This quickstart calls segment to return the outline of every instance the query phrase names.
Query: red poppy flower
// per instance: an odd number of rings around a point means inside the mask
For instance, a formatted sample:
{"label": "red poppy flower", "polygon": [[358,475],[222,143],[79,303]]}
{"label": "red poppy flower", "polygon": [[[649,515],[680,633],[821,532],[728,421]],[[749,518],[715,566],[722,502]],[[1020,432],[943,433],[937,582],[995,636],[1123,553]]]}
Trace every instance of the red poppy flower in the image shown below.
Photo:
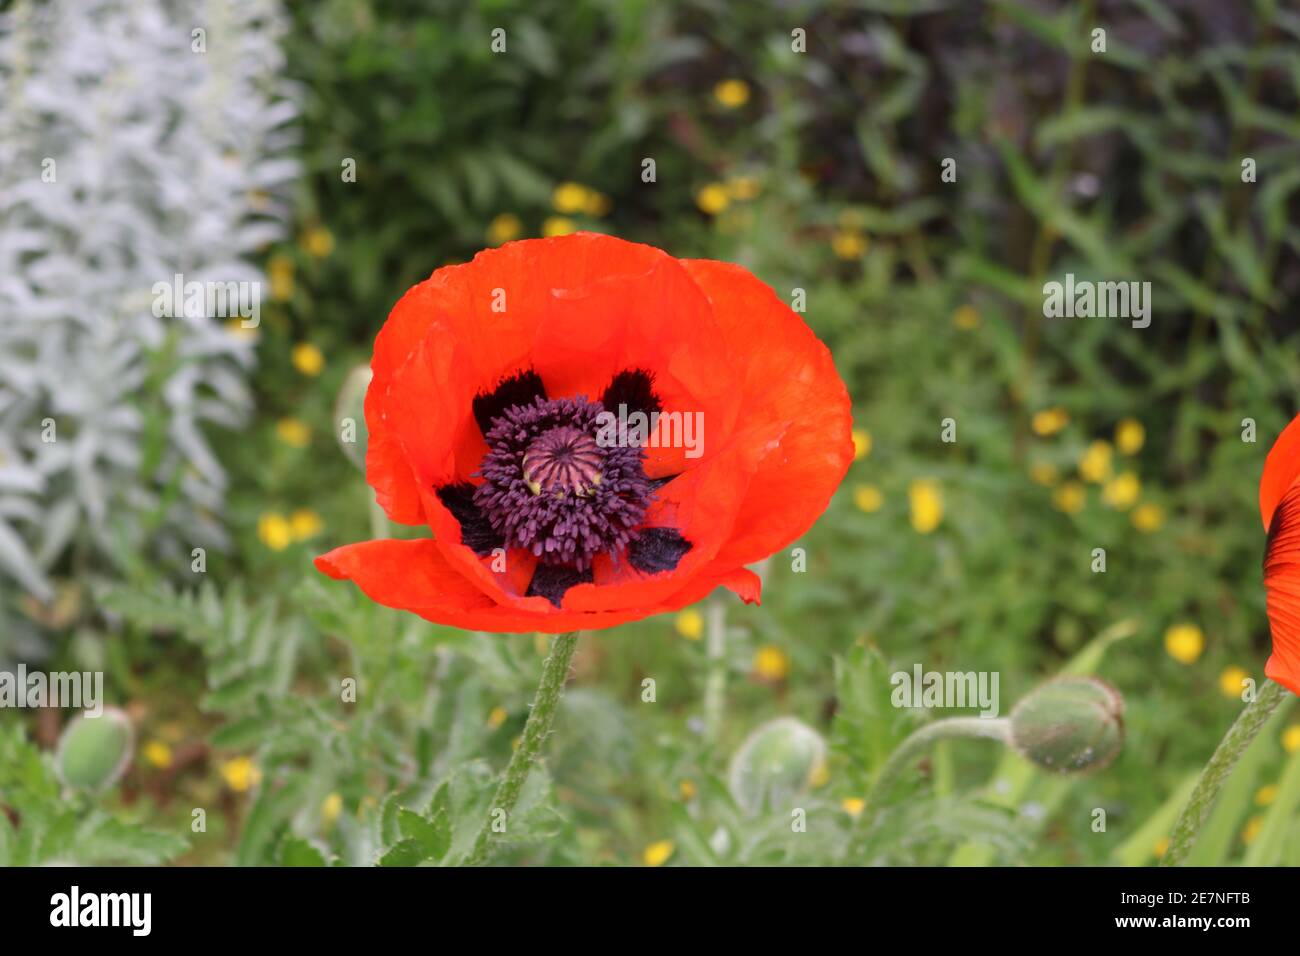
{"label": "red poppy flower", "polygon": [[1264,563],[1264,577],[1267,599],[1267,609],[1273,640],[1273,652],[1266,664],[1265,675],[1300,695],[1300,414],[1281,433],[1268,455],[1260,483],[1260,507],[1262,520],[1268,534]]}
{"label": "red poppy flower", "polygon": [[444,624],[493,632],[562,631],[604,627],[683,607],[724,585],[750,603],[759,601],[760,581],[746,567],[799,538],[822,513],[852,459],[849,398],[827,349],[793,311],[745,269],[722,262],[674,259],[656,248],[581,232],[560,238],[520,241],[482,252],[467,264],[443,268],[405,293],[377,336],[365,409],[368,428],[367,478],[392,521],[429,526],[432,538],[370,541],[344,546],[315,559],[318,568],[334,578],[354,580],[370,598]]}

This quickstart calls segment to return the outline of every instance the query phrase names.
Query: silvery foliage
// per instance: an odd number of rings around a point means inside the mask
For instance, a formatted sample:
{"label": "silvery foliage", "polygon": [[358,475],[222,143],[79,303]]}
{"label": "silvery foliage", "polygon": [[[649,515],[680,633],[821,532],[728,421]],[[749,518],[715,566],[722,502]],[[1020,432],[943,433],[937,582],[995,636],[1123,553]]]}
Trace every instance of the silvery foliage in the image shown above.
{"label": "silvery foliage", "polygon": [[146,549],[157,558],[187,560],[192,548],[226,545],[220,519],[227,479],[207,439],[245,421],[251,401],[245,380],[254,360],[253,345],[226,328],[227,317],[154,316],[155,285],[181,273],[187,281],[261,281],[248,257],[283,234],[289,211],[277,196],[298,171],[290,155],[295,108],[280,77],[282,20],[275,0],[22,0],[0,17],[0,595],[16,587],[45,600],[53,594],[48,572],[71,548],[77,570],[111,568],[121,555]]}

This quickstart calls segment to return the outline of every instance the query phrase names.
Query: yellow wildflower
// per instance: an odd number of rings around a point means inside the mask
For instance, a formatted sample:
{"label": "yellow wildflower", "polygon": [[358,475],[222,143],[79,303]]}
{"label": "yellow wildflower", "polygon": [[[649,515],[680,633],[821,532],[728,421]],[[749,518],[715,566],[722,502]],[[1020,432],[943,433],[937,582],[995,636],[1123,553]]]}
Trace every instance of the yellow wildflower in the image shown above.
{"label": "yellow wildflower", "polygon": [[753,661],[753,671],[759,679],[769,682],[778,682],[785,679],[789,675],[790,665],[788,656],[780,648],[770,645],[765,645],[756,651]]}
{"label": "yellow wildflower", "polygon": [[643,852],[643,863],[648,867],[657,867],[662,865],[670,859],[676,848],[671,840],[660,840],[647,845]]}
{"label": "yellow wildflower", "polygon": [[304,448],[309,444],[311,435],[309,426],[299,418],[289,417],[278,420],[276,427],[276,432],[279,438],[287,444],[296,448]]}
{"label": "yellow wildflower", "polygon": [[519,217],[511,213],[501,213],[492,219],[487,228],[487,239],[493,245],[499,245],[519,238],[523,230],[523,225]]}
{"label": "yellow wildflower", "polygon": [[875,484],[863,483],[856,487],[854,493],[854,502],[857,508],[866,513],[876,513],[883,505],[883,494]]}
{"label": "yellow wildflower", "polygon": [[261,781],[261,773],[250,757],[238,757],[220,764],[220,772],[228,787],[237,792],[245,792]]}
{"label": "yellow wildflower", "polygon": [[1149,533],[1159,529],[1163,525],[1165,518],[1164,510],[1159,506],[1147,503],[1139,506],[1133,512],[1130,519],[1135,528],[1145,533]]}
{"label": "yellow wildflower", "polygon": [[259,518],[257,528],[257,534],[262,543],[273,551],[281,551],[288,547],[293,537],[291,525],[279,512],[265,512]]}
{"label": "yellow wildflower", "polygon": [[1132,507],[1140,496],[1141,484],[1135,473],[1126,471],[1105,484],[1102,493],[1103,498],[1110,506],[1123,510]]}
{"label": "yellow wildflower", "polygon": [[291,355],[292,364],[301,374],[309,376],[316,376],[323,370],[325,361],[323,354],[314,344],[304,342],[294,346]]}
{"label": "yellow wildflower", "polygon": [[1112,473],[1113,448],[1108,442],[1098,440],[1091,443],[1079,460],[1079,471],[1084,480],[1093,483],[1100,483],[1109,479]]}
{"label": "yellow wildflower", "polygon": [[911,522],[915,531],[921,534],[928,534],[934,531],[942,521],[944,509],[941,487],[938,482],[930,479],[919,479],[911,482],[909,486],[909,497]]}
{"label": "yellow wildflower", "polygon": [[679,635],[689,640],[696,641],[700,639],[703,633],[704,625],[703,617],[700,612],[692,608],[688,608],[678,613],[675,622],[675,627]]}
{"label": "yellow wildflower", "polygon": [[156,768],[163,769],[170,767],[173,761],[173,752],[169,745],[159,740],[152,740],[144,747],[143,754],[147,762]]}
{"label": "yellow wildflower", "polygon": [[1172,626],[1165,633],[1164,642],[1167,653],[1180,663],[1187,665],[1194,663],[1202,654],[1204,647],[1204,636],[1200,628],[1193,624],[1184,623]]}
{"label": "yellow wildflower", "polygon": [[732,78],[724,80],[716,84],[713,91],[715,100],[721,105],[732,110],[743,106],[750,100],[750,88],[744,80]]}
{"label": "yellow wildflower", "polygon": [[556,237],[570,234],[578,230],[576,224],[572,219],[561,216],[552,216],[544,220],[542,227],[544,237]]}
{"label": "yellow wildflower", "polygon": [[1031,424],[1033,432],[1040,436],[1045,437],[1055,434],[1063,429],[1069,423],[1069,416],[1065,409],[1058,407],[1039,411],[1033,416]]}
{"label": "yellow wildflower", "polygon": [[697,205],[705,214],[716,216],[727,208],[730,202],[729,194],[725,186],[719,183],[709,183],[698,190],[695,197]]}

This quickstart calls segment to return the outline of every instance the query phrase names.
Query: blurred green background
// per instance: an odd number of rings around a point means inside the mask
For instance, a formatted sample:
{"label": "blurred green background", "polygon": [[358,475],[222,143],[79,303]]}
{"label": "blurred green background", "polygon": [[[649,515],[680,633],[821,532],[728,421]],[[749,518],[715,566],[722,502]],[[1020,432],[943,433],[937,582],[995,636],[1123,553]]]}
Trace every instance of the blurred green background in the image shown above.
{"label": "blurred green background", "polygon": [[[1300,405],[1300,218],[1300,12],[1284,3],[1207,0],[725,3],[720,0],[539,0],[503,2],[323,0],[289,5],[284,47],[300,110],[291,236],[262,252],[272,300],[256,333],[255,413],[246,430],[211,433],[228,475],[229,551],[211,554],[201,588],[187,564],[139,553],[111,574],[67,573],[55,603],[11,592],[6,601],[41,628],[51,670],[103,660],[110,695],[134,724],[136,743],[126,774],[100,796],[61,786],[45,754],[63,731],[60,714],[0,714],[0,798],[11,824],[0,845],[14,863],[73,858],[243,864],[454,860],[525,720],[545,642],[456,632],[369,604],[353,587],[323,581],[309,565],[315,553],[372,534],[371,493],[336,441],[339,393],[400,293],[436,268],[506,240],[587,229],[746,266],[784,297],[805,289],[808,322],[829,345],[853,398],[859,455],[827,514],[805,538],[806,572],[785,552],[767,562],[762,609],[717,596],[692,610],[584,637],[543,773],[535,775],[501,863],[1153,864],[1187,787],[1240,707],[1242,679],[1261,681],[1268,651],[1256,486],[1268,445]],[[861,800],[886,754],[924,715],[890,708],[888,675],[920,663],[928,670],[998,671],[1003,709],[1064,668],[1096,673],[1124,694],[1127,742],[1113,765],[1087,777],[1044,775],[985,741],[944,742],[914,769],[888,806],[862,811]],[[1282,711],[1247,755],[1192,861],[1300,864],[1300,713]],[[758,808],[728,772],[743,740],[770,720],[794,716],[821,739],[794,736],[778,763],[809,823],[794,833],[787,804]],[[1042,285],[1064,277],[1152,282],[1153,322],[1042,317]],[[346,677],[358,682],[355,704],[338,700]],[[506,29],[507,51],[490,50],[493,29]],[[192,809],[205,808],[207,832],[193,832]],[[957,441],[940,441],[943,419],[956,421]]]}

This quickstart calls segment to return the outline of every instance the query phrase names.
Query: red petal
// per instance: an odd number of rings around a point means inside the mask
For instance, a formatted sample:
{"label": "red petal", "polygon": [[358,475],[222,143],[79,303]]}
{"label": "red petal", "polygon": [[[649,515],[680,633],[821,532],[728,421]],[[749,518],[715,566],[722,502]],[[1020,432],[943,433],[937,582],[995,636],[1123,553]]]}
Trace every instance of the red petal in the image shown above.
{"label": "red petal", "polygon": [[770,288],[739,266],[706,260],[687,260],[684,265],[712,300],[714,314],[736,355],[744,357],[744,424],[749,431],[743,438],[762,459],[748,488],[734,526],[734,535],[717,556],[718,563],[749,564],[797,540],[824,511],[852,461],[850,398],[827,349],[807,326]]}
{"label": "red petal", "polygon": [[532,614],[496,604],[486,594],[455,571],[430,539],[396,540],[389,539],[343,546],[315,559],[316,567],[333,578],[353,580],[370,599],[387,606],[412,612],[436,623],[468,629],[500,633],[546,632],[553,633],[609,627],[687,606],[705,597],[720,585],[752,597],[756,593],[752,573],[743,570],[715,575],[701,576],[661,603],[623,610],[588,613],[558,610],[539,598],[551,610]]}
{"label": "red petal", "polygon": [[1267,457],[1261,479],[1259,499],[1262,522],[1266,530],[1270,528],[1274,511],[1283,497],[1300,476],[1300,415],[1297,415],[1278,437]]}

